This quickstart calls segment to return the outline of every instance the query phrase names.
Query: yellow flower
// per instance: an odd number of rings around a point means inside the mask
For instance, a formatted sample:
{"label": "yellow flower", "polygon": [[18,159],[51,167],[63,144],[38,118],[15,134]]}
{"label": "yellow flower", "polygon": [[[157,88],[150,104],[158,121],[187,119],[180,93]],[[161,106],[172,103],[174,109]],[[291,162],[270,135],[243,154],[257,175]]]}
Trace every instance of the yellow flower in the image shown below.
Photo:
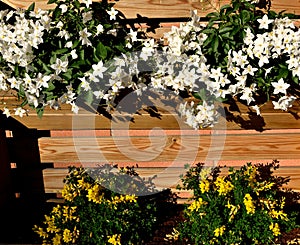
{"label": "yellow flower", "polygon": [[274,236],[277,236],[281,234],[280,231],[280,229],[278,223],[271,223],[271,226],[270,224],[269,229],[273,232]]}
{"label": "yellow flower", "polygon": [[86,183],[84,177],[83,177],[77,181],[78,183],[77,185],[79,189],[85,190],[89,190],[89,189],[91,186],[91,184],[87,182]]}
{"label": "yellow flower", "polygon": [[248,214],[254,214],[255,212],[255,207],[251,197],[250,194],[245,194],[244,200],[243,201],[246,208]]}
{"label": "yellow flower", "polygon": [[70,184],[66,184],[65,186],[64,184],[64,187],[62,191],[62,196],[65,200],[69,201],[73,201],[74,198],[80,194],[80,192],[77,188]]}
{"label": "yellow flower", "polygon": [[171,234],[167,234],[165,239],[163,240],[170,241],[177,241],[179,237],[180,234],[179,231],[174,228],[173,227],[173,232]]}
{"label": "yellow flower", "polygon": [[194,210],[198,211],[199,210],[201,206],[206,204],[206,202],[204,202],[202,198],[199,198],[199,199],[192,202],[188,208],[190,211],[194,211]]}
{"label": "yellow flower", "polygon": [[200,173],[200,179],[206,179],[209,174],[211,173],[213,168],[211,167],[206,167],[202,169]]}
{"label": "yellow flower", "polygon": [[229,200],[226,206],[229,210],[230,209],[229,217],[229,221],[233,221],[232,220],[236,214],[239,208],[239,206],[237,206],[230,204]]}
{"label": "yellow flower", "polygon": [[108,243],[115,245],[121,245],[121,241],[120,243],[121,238],[121,234],[115,234],[112,236],[108,236],[109,240],[108,238]]}
{"label": "yellow flower", "polygon": [[217,237],[222,236],[225,230],[225,226],[224,225],[220,227],[215,229],[214,232],[214,236]]}
{"label": "yellow flower", "polygon": [[255,190],[257,195],[259,195],[259,192],[266,190],[268,190],[272,188],[272,186],[276,183],[272,182],[269,183],[265,181],[260,183],[259,183],[258,187],[253,190]]}
{"label": "yellow flower", "polygon": [[97,184],[95,184],[95,185],[89,188],[88,191],[88,195],[87,193],[88,200],[94,202],[98,204],[101,204],[103,201],[104,193],[101,193],[102,188]]}
{"label": "yellow flower", "polygon": [[249,184],[252,188],[253,187],[253,183],[256,182],[255,176],[256,178],[257,168],[255,166],[249,165],[248,164],[247,169],[244,174],[247,175],[248,175]]}
{"label": "yellow flower", "polygon": [[55,221],[55,217],[53,216],[49,216],[45,215],[45,219],[44,224],[48,225],[47,226],[46,231],[49,233],[56,233],[60,231],[60,229],[56,226]]}
{"label": "yellow flower", "polygon": [[204,193],[209,191],[209,189],[210,185],[208,180],[202,180],[199,185],[199,187],[201,191],[201,193]]}
{"label": "yellow flower", "polygon": [[216,181],[215,182],[216,188],[217,186],[217,190],[219,193],[219,195],[225,195],[231,191],[234,187],[230,181],[225,181],[225,177],[219,177],[221,176],[217,177]]}
{"label": "yellow flower", "polygon": [[128,202],[137,202],[137,199],[135,195],[126,195],[125,197],[125,201]]}
{"label": "yellow flower", "polygon": [[71,242],[73,240],[71,231],[69,229],[65,229],[63,233],[63,241],[67,243]]}
{"label": "yellow flower", "polygon": [[40,227],[39,227],[36,225],[34,225],[34,229],[33,227],[34,232],[38,234],[40,237],[46,239],[44,238],[48,238],[48,235],[46,231],[44,231],[44,229]]}
{"label": "yellow flower", "polygon": [[279,211],[272,209],[269,213],[272,218],[274,218],[279,219],[279,218],[283,220],[288,220],[287,215],[287,214],[282,211],[284,210],[277,210]]}
{"label": "yellow flower", "polygon": [[62,236],[60,234],[56,233],[54,237],[52,239],[52,244],[54,245],[58,245],[62,244],[62,240],[61,242]]}

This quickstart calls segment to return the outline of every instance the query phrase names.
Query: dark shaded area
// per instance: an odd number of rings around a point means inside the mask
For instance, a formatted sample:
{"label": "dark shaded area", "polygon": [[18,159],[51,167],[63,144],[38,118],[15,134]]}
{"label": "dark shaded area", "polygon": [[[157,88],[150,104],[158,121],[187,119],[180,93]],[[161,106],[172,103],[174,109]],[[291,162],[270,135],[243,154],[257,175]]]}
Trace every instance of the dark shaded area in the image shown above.
{"label": "dark shaded area", "polygon": [[4,159],[3,151],[0,157],[0,165],[7,164],[6,172],[0,172],[0,178],[9,178],[6,183],[5,191],[7,196],[6,200],[2,200],[0,213],[1,217],[0,228],[0,244],[23,244],[34,243],[35,239],[32,229],[33,225],[37,223],[43,216],[47,208],[46,199],[44,188],[43,177],[38,144],[38,138],[42,136],[50,136],[50,131],[39,131],[35,129],[29,129],[16,120],[10,117],[8,118],[0,112],[0,128],[3,133],[5,129],[11,131],[13,137],[3,138],[1,143],[6,145],[8,159]]}

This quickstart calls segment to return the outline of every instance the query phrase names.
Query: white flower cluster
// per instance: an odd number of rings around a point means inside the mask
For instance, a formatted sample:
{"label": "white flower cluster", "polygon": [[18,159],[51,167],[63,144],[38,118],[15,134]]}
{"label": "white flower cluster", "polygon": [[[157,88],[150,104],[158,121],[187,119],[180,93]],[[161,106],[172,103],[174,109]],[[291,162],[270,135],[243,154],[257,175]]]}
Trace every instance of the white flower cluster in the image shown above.
{"label": "white flower cluster", "polygon": [[[160,50],[153,39],[145,40],[141,51],[120,57],[114,58],[113,62],[104,66],[102,62],[94,65],[92,71],[79,79],[82,81],[81,86],[86,93],[92,93],[98,101],[105,100],[108,111],[115,106],[115,99],[122,89],[126,88],[130,88],[138,95],[142,95],[146,87],[155,91],[172,91],[179,96],[182,91],[191,94],[202,89],[206,89],[212,76],[209,72],[209,67],[205,63],[206,59],[201,52],[201,44],[205,39],[206,35],[196,36],[187,36],[195,26],[189,22],[178,27],[173,27],[171,32],[168,33],[169,45]],[[213,126],[218,117],[214,104],[204,101],[199,105],[183,103],[176,108],[182,116],[186,118],[186,123],[195,128]],[[186,55],[187,50],[192,50],[197,53],[194,55]],[[227,83],[222,80],[220,83]],[[107,82],[101,83],[100,80]]]}
{"label": "white flower cluster", "polygon": [[257,78],[270,79],[276,79],[271,82],[272,88],[272,94],[280,100],[273,101],[274,109],[279,109],[286,110],[291,107],[296,97],[291,95],[287,96],[287,90],[290,86],[289,81],[285,81],[283,77],[277,79],[282,71],[274,71],[274,65],[279,63],[287,66],[289,72],[291,72],[292,76],[300,78],[300,29],[296,30],[292,21],[286,17],[281,19],[270,20],[266,14],[260,19],[258,19],[260,29],[269,29],[269,25],[273,24],[271,31],[256,35],[247,29],[244,41],[245,45],[241,50],[234,50],[229,52],[228,71],[233,77],[228,88],[230,94],[234,96],[240,95],[240,99],[245,100],[249,106],[251,102],[255,103],[254,95],[258,88],[257,83]]}
{"label": "white flower cluster", "polygon": [[[61,75],[72,68],[72,63],[79,61],[79,54],[76,49],[77,46],[92,46],[90,38],[101,34],[106,30],[102,24],[95,26],[91,25],[93,11],[90,7],[92,0],[85,0],[81,2],[86,5],[86,9],[78,10],[70,3],[59,2],[59,7],[63,15],[68,11],[73,11],[81,18],[82,24],[87,26],[78,32],[78,36],[66,30],[64,21],[58,21],[52,16],[54,12],[41,10],[27,12],[21,9],[0,11],[0,55],[1,59],[0,84],[0,90],[5,92],[13,90],[22,94],[29,105],[35,108],[43,108],[47,106],[56,109],[60,108],[61,104],[72,104],[72,111],[77,112],[78,108],[75,103],[76,95],[71,82]],[[48,52],[54,57],[50,57],[47,64],[35,55],[41,49],[48,48],[45,39],[49,34],[51,39],[51,33],[57,33],[57,48],[63,51],[57,53],[49,47]],[[53,84],[55,81],[63,84],[65,93],[62,93],[58,96],[53,92],[55,88]],[[22,117],[28,112],[22,106],[13,109],[15,115]],[[117,12],[113,7],[106,11],[111,21],[116,20]],[[11,116],[12,111],[6,107],[5,101],[0,108],[7,117]],[[134,37],[135,32],[132,31],[126,38],[129,47],[131,41]],[[116,35],[117,31],[113,22],[109,30],[111,35]],[[47,95],[53,93],[53,98],[46,98]],[[41,72],[37,67],[44,66]],[[42,44],[44,47],[40,48]]]}
{"label": "white flower cluster", "polygon": [[[294,27],[292,20],[285,18],[270,20],[266,14],[257,20],[260,33],[254,33],[248,28],[245,33],[244,44],[239,50],[229,50],[227,67],[212,66],[203,52],[203,45],[208,36],[201,32],[205,27],[199,24],[199,17],[193,12],[191,21],[172,28],[164,37],[168,44],[163,47],[159,46],[154,39],[139,40],[136,31],[130,30],[126,38],[128,49],[137,41],[144,43],[142,49],[138,52],[120,56],[115,58],[109,63],[105,63],[101,60],[90,64],[90,69],[78,78],[80,93],[88,97],[90,101],[97,100],[105,103],[108,111],[116,106],[115,100],[122,90],[128,89],[141,96],[147,87],[159,92],[169,90],[179,96],[183,93],[193,96],[195,93],[202,94],[199,104],[186,102],[178,105],[178,111],[186,119],[186,123],[196,129],[213,126],[218,120],[216,101],[221,101],[230,96],[238,98],[254,108],[259,115],[259,104],[255,101],[261,88],[260,83],[267,81],[270,85],[268,89],[275,109],[287,110],[292,104],[296,98],[288,92],[292,82],[285,79],[289,76],[281,71],[286,67],[287,73],[300,79],[300,30]],[[73,34],[64,29],[64,25],[61,21],[51,22],[50,12],[40,11],[31,13],[31,18],[26,18],[23,11],[0,11],[0,54],[6,65],[0,72],[0,89],[5,91],[12,89],[18,91],[23,90],[29,104],[37,108],[40,104],[57,109],[61,103],[71,104],[73,112],[77,112],[79,108],[74,104],[77,97],[71,84],[61,75],[67,72],[73,61],[78,59],[79,54],[75,48]],[[64,48],[68,50],[54,56],[45,74],[33,70],[34,52],[43,42],[43,36],[51,29],[58,29],[58,37],[65,42]],[[91,38],[99,35],[104,32],[104,26],[100,23],[92,31],[87,28],[82,28],[75,39],[81,46],[92,47]],[[46,100],[44,90],[49,88],[53,80],[66,84],[65,93],[58,98]],[[21,76],[15,77],[11,75],[15,70],[16,63],[27,71]],[[82,15],[83,25],[92,20],[92,11],[84,11]],[[116,20],[118,11],[112,8],[107,12],[111,21]],[[15,115],[23,116],[27,111],[20,107],[15,109]],[[113,26],[109,34],[117,36],[117,31]],[[63,3],[60,8],[63,13],[69,10]],[[10,111],[4,106],[4,114],[10,116]],[[278,63],[284,65],[282,69],[272,65]],[[91,4],[91,0],[84,0],[87,7]],[[9,20],[14,15],[14,24],[10,24]]]}

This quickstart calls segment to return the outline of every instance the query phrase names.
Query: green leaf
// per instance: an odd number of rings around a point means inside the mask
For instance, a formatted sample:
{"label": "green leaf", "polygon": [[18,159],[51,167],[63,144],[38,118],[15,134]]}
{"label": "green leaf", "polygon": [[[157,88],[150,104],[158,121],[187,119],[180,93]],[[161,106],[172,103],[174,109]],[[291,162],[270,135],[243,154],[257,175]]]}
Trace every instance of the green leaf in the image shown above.
{"label": "green leaf", "polygon": [[217,12],[213,12],[208,14],[205,16],[208,18],[216,17],[219,17],[219,13]]}
{"label": "green leaf", "polygon": [[285,68],[281,68],[280,70],[279,68],[279,73],[277,77],[278,80],[282,78],[286,79],[287,78],[289,74],[289,70]]}
{"label": "green leaf", "polygon": [[93,95],[93,91],[89,90],[85,95],[84,98],[87,104],[90,105],[91,105],[94,99]]}
{"label": "green leaf", "polygon": [[61,48],[63,49],[59,49],[53,52],[53,54],[57,54],[58,55],[63,54],[69,51],[69,49],[67,48]]}
{"label": "green leaf", "polygon": [[22,98],[26,97],[25,96],[25,90],[22,84],[19,86],[18,96]]}
{"label": "green leaf", "polygon": [[53,12],[53,15],[54,19],[58,19],[62,12],[62,10],[58,7],[57,6]]}
{"label": "green leaf", "polygon": [[42,118],[44,111],[44,107],[38,107],[37,109],[36,107],[36,112],[39,118]]}
{"label": "green leaf", "polygon": [[28,7],[27,11],[34,11],[35,7],[35,3],[34,2]]}
{"label": "green leaf", "polygon": [[226,4],[222,6],[221,6],[220,10],[231,8],[231,5],[227,4]]}
{"label": "green leaf", "polygon": [[216,32],[217,31],[213,28],[211,29],[204,29],[202,32],[202,33],[207,34],[212,34]]}
{"label": "green leaf", "polygon": [[105,45],[101,42],[99,42],[96,48],[97,55],[100,57],[101,57],[102,61],[103,59],[104,61],[107,56],[107,49]]}
{"label": "green leaf", "polygon": [[217,35],[213,40],[212,48],[213,52],[217,53],[218,52],[219,42],[219,38]]}
{"label": "green leaf", "polygon": [[50,0],[46,3],[49,4],[56,3],[57,0]]}
{"label": "green leaf", "polygon": [[223,27],[219,29],[219,33],[221,34],[229,32],[233,30],[233,27],[228,26],[224,26],[226,27]]}
{"label": "green leaf", "polygon": [[292,79],[294,83],[299,84],[299,78],[297,76],[293,76]]}
{"label": "green leaf", "polygon": [[79,69],[80,67],[86,65],[86,61],[84,60],[79,60],[81,61],[77,61],[70,65],[71,68]]}
{"label": "green leaf", "polygon": [[72,69],[68,69],[67,72],[66,72],[62,74],[61,73],[61,77],[67,80],[71,80],[72,78]]}

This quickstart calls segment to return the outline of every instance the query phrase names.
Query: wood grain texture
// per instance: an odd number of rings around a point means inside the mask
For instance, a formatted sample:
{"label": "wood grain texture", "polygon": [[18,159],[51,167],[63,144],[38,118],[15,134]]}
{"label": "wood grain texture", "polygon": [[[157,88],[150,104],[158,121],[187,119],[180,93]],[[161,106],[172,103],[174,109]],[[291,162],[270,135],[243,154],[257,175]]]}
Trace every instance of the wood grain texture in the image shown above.
{"label": "wood grain texture", "polygon": [[[46,108],[43,117],[39,118],[33,109],[28,110],[28,116],[20,117],[12,115],[12,117],[24,125],[29,128],[35,128],[41,130],[65,130],[78,129],[95,130],[104,129],[109,130],[113,128],[119,129],[123,128],[138,129],[151,129],[157,127],[164,129],[191,129],[191,127],[187,126],[182,118],[176,113],[175,108],[157,107],[158,110],[154,113],[147,111],[146,105],[132,114],[112,112],[113,120],[111,120],[107,117],[81,108],[78,114],[72,113],[69,105],[62,105],[61,109],[57,110]],[[254,129],[258,130],[281,129],[290,129],[288,128],[300,129],[300,110],[299,101],[296,101],[291,109],[287,112],[273,109],[272,103],[268,103],[261,108],[261,113],[262,117],[257,116],[244,105],[238,102],[234,109],[230,106],[226,104],[222,105],[227,119],[221,116],[218,124],[214,127],[217,129]],[[6,102],[6,107],[12,109],[19,104],[15,99],[7,97]]]}
{"label": "wood grain texture", "polygon": [[[168,18],[185,17],[189,17],[191,10],[197,10],[199,15],[204,16],[209,12],[211,12],[215,9],[218,9],[220,5],[222,5],[229,2],[226,0],[133,0],[122,0],[117,3],[115,7],[124,13],[127,18],[136,18],[137,14],[153,18]],[[286,10],[286,11],[291,13],[300,14],[300,7],[299,0],[272,0],[272,9],[276,11]],[[34,0],[1,0],[5,3],[15,8],[19,7],[23,8],[27,8]],[[46,9],[54,7],[47,5],[48,0],[35,0],[36,6],[38,8]]]}
{"label": "wood grain texture", "polygon": [[145,136],[127,137],[116,136],[116,137],[101,137],[63,138],[43,138],[39,140],[41,159],[42,162],[72,162],[101,163],[108,162],[112,163],[129,162],[169,162],[182,164],[202,161],[231,160],[249,160],[249,158],[256,160],[267,159],[300,159],[300,133],[280,134],[272,134],[256,133],[258,134],[210,135],[200,135],[191,136],[169,135],[162,137],[159,136],[150,138]]}
{"label": "wood grain texture", "polygon": [[[60,193],[64,185],[63,180],[68,173],[68,169],[45,169],[43,172],[44,177],[45,189],[45,193]],[[279,176],[286,177],[290,177],[290,182],[283,188],[290,188],[296,191],[300,191],[300,166],[293,166],[291,167],[281,167],[275,171],[274,175]],[[160,175],[157,183],[159,188],[171,188],[175,192],[179,192],[176,190],[176,186],[180,181],[180,174],[182,174],[182,169],[174,168],[170,168],[167,176]],[[135,170],[139,173],[139,176],[147,178],[158,174],[158,175],[162,173],[164,169],[160,168],[139,168]],[[225,167],[222,175],[226,174],[227,170]],[[182,197],[187,193],[182,193]]]}

